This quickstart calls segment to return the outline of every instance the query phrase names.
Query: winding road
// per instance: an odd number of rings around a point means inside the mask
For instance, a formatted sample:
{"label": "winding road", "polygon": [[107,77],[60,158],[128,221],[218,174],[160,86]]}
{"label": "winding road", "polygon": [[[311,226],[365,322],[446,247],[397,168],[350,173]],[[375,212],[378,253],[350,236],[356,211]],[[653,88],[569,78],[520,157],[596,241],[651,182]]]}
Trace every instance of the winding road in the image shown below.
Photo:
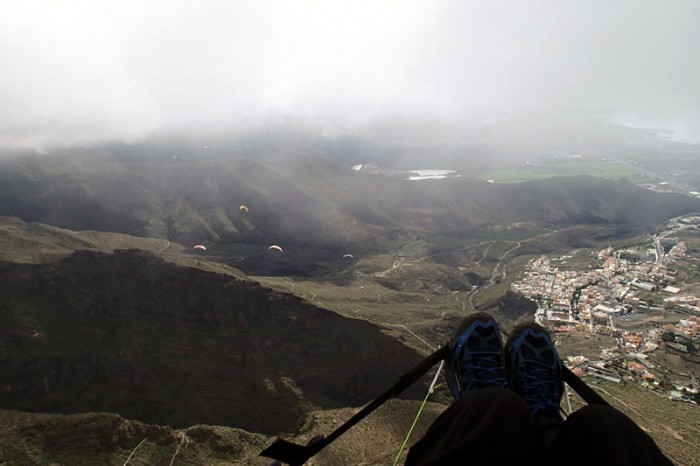
{"label": "winding road", "polygon": [[507,255],[513,251],[521,247],[521,241],[517,241],[517,245],[510,249],[506,251],[500,256],[499,261],[494,268],[490,279],[489,286],[493,286],[495,284],[496,278],[499,274],[498,271],[500,267],[504,268],[500,275],[502,279],[506,279],[506,271],[504,261]]}
{"label": "winding road", "polygon": [[[505,279],[507,275],[504,261],[509,254],[514,251],[521,247],[521,241],[517,241],[517,244],[513,247],[504,252],[499,258],[498,263],[494,267],[488,285],[485,287],[488,288],[495,285],[498,276],[500,275],[502,279]],[[481,287],[476,287],[472,290],[468,296],[468,300],[470,305],[472,309],[476,309],[476,307],[473,300],[475,295],[484,288],[483,286]],[[499,269],[503,270],[499,274]]]}

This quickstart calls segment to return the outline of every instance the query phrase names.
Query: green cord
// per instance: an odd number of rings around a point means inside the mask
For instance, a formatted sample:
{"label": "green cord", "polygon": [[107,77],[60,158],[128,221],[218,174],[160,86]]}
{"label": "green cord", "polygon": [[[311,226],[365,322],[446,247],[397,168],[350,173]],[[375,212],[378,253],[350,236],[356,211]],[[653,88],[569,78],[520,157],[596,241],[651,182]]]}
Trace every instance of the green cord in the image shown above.
{"label": "green cord", "polygon": [[396,457],[392,466],[396,466],[408,442],[413,430],[416,425],[421,414],[426,404],[429,397],[433,392],[436,389],[441,387],[441,385],[434,386],[436,387],[431,387],[428,391],[414,420],[412,425],[409,430],[405,439]]}

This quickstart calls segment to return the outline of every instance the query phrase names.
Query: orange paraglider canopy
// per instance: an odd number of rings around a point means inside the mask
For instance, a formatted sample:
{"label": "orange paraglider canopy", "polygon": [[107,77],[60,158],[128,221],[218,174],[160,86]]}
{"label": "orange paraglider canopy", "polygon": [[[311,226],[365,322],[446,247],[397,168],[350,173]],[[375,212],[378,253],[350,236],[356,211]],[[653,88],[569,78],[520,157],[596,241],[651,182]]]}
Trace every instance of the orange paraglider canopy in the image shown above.
{"label": "orange paraglider canopy", "polygon": [[205,251],[207,250],[206,247],[200,244],[198,244],[193,247],[193,250],[200,249]]}

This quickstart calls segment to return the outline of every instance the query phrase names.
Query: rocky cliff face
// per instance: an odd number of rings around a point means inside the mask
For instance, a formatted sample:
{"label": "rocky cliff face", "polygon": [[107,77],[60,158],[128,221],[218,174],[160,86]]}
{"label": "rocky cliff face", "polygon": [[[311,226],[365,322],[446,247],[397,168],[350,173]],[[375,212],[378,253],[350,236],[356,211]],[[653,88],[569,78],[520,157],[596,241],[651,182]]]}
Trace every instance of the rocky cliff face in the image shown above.
{"label": "rocky cliff face", "polygon": [[59,412],[114,411],[128,418],[179,427],[197,424],[228,425],[265,433],[296,430],[310,405],[326,408],[362,404],[377,395],[420,359],[419,355],[381,332],[379,328],[364,321],[348,319],[309,304],[296,297],[275,292],[253,282],[168,263],[142,251],[128,250],[110,254],[79,251],[57,263],[40,265],[0,263],[0,371],[2,378],[0,408],[37,412]]}

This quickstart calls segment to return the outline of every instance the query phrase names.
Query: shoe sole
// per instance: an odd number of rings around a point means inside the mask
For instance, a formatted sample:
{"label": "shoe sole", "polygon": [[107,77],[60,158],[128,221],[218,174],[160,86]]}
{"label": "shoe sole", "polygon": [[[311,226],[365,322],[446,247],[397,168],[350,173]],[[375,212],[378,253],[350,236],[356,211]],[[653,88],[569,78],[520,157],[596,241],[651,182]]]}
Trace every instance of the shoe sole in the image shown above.
{"label": "shoe sole", "polygon": [[468,316],[462,320],[451,338],[446,365],[446,377],[448,386],[453,396],[456,401],[461,398],[460,389],[460,385],[457,378],[459,375],[456,365],[461,348],[466,341],[466,337],[462,342],[463,335],[477,322],[481,322],[486,323],[493,322],[498,332],[499,340],[501,340],[501,336],[497,321],[490,314],[483,312],[478,312]]}
{"label": "shoe sole", "polygon": [[534,322],[527,322],[517,326],[511,333],[506,343],[504,352],[506,372],[508,383],[513,387],[518,386],[514,382],[515,374],[513,368],[513,347],[523,335],[526,330],[532,330],[536,334],[540,334],[544,336],[553,350],[554,355],[559,365],[559,383],[563,386],[563,365],[559,358],[557,350],[550,333],[542,326]]}
{"label": "shoe sole", "polygon": [[558,354],[550,333],[542,326],[534,322],[527,322],[518,325],[510,334],[510,335],[506,342],[504,351],[505,357],[506,370],[510,383],[511,379],[512,367],[511,368],[512,360],[512,354],[511,354],[513,346],[526,329],[530,329],[545,336],[555,351],[555,354]]}

